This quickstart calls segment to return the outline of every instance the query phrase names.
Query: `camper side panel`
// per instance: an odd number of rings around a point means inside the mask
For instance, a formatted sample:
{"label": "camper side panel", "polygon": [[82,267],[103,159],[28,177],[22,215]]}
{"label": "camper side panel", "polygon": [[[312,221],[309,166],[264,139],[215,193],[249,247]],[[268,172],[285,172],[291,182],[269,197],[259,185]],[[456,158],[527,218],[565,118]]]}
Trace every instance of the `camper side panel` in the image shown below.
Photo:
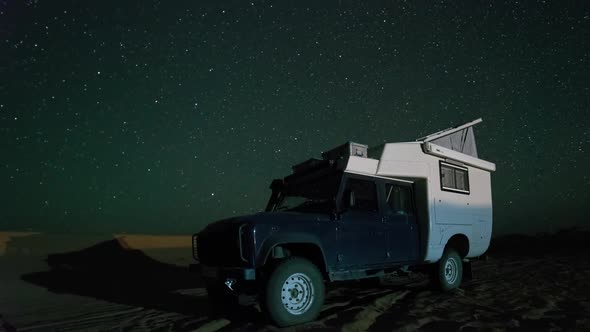
{"label": "camper side panel", "polygon": [[[453,235],[462,234],[468,238],[470,248],[467,258],[482,255],[489,245],[492,225],[492,214],[490,173],[481,169],[445,161],[438,157],[424,153],[419,142],[385,144],[380,162],[377,171],[377,175],[411,179],[415,182],[417,187],[423,190],[417,190],[417,194],[421,191],[428,195],[421,195],[423,202],[417,202],[422,251],[424,261],[430,262],[437,261],[441,256],[448,241]],[[459,178],[449,183],[449,179],[443,180],[444,174],[450,177],[449,172]],[[466,191],[465,182],[469,183]],[[453,173],[458,168],[457,174]]]}
{"label": "camper side panel", "polygon": [[[468,181],[468,190],[464,191],[454,190],[445,186],[444,175],[450,173],[449,169],[454,170],[453,166],[448,167],[444,162],[439,162],[438,168],[432,177],[441,179],[441,185],[432,188],[431,192],[435,207],[434,220],[437,230],[437,236],[433,240],[432,246],[434,257],[440,256],[447,242],[453,235],[460,234],[466,235],[469,240],[470,249],[467,257],[475,257],[483,254],[489,245],[492,227],[491,180],[489,172],[471,166],[456,168],[459,172],[463,174],[463,169],[465,169]],[[465,185],[460,187],[465,190]]]}

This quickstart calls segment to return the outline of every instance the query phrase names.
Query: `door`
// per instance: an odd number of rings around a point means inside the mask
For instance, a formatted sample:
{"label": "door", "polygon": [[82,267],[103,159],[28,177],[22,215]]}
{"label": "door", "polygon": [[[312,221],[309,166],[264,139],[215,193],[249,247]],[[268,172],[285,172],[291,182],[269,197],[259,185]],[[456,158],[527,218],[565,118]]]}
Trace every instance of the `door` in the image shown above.
{"label": "door", "polygon": [[340,210],[342,211],[338,225],[337,257],[339,267],[346,268],[365,267],[384,263],[386,259],[385,235],[382,218],[379,209],[376,183],[368,179],[348,177],[341,198]]}
{"label": "door", "polygon": [[413,191],[410,184],[392,183],[386,182],[384,187],[385,191],[385,200],[386,204],[384,214],[384,224],[386,228],[386,232],[387,254],[390,262],[408,262],[417,260],[419,247],[418,226],[415,212]]}

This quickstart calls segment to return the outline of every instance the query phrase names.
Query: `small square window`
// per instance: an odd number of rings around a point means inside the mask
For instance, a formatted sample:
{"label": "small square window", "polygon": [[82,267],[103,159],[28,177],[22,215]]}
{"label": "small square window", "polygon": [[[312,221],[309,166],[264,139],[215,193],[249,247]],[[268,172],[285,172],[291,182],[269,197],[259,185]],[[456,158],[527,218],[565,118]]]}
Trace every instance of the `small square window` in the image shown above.
{"label": "small square window", "polygon": [[455,184],[456,189],[468,191],[469,189],[467,185],[468,181],[467,180],[467,172],[463,170],[455,169]]}
{"label": "small square window", "polygon": [[454,172],[453,168],[450,167],[445,165],[441,165],[441,178],[443,187],[452,188],[456,187],[455,186],[455,179]]}
{"label": "small square window", "polygon": [[463,167],[453,165],[446,163],[440,162],[441,189],[456,192],[462,193],[469,194],[469,186],[468,169]]}

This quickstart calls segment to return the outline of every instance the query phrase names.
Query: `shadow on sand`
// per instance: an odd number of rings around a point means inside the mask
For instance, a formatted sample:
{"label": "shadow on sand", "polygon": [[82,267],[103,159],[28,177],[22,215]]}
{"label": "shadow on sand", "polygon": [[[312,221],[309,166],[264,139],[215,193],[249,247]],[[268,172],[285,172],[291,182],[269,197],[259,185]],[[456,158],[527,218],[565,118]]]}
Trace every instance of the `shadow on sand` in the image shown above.
{"label": "shadow on sand", "polygon": [[[269,324],[268,318],[254,307],[234,307],[222,313],[210,311],[204,284],[198,273],[190,272],[189,268],[160,262],[150,257],[140,250],[130,249],[116,239],[111,239],[81,250],[64,253],[48,254],[46,261],[49,267],[48,271],[29,273],[20,277],[28,283],[47,288],[50,292],[71,294],[95,298],[113,303],[177,313],[190,316],[199,322],[190,327],[195,328],[220,318],[227,318],[231,323],[223,329],[230,330],[245,328],[259,329]],[[326,299],[326,304],[344,302],[344,304],[325,309],[320,316],[320,320],[332,316],[331,321],[337,325],[350,320],[350,315],[339,315],[352,307],[360,307],[370,303],[383,294],[373,294],[351,301],[350,296],[341,294]],[[367,286],[356,282],[338,284],[338,286],[351,290],[357,288],[366,290]],[[197,294],[178,291],[202,288]]]}
{"label": "shadow on sand", "polygon": [[46,261],[50,269],[49,271],[31,273],[21,276],[23,280],[36,285],[44,287],[55,293],[66,293],[91,297],[115,303],[149,308],[186,314],[207,315],[206,297],[185,295],[175,292],[179,289],[196,288],[203,287],[202,282],[197,274],[189,272],[188,268],[160,262],[148,256],[139,250],[126,248],[115,238],[78,251],[48,255]]}
{"label": "shadow on sand", "polygon": [[[228,308],[223,312],[213,312],[208,304],[208,299],[204,289],[204,284],[198,273],[192,272],[186,267],[163,263],[150,257],[140,250],[127,248],[124,243],[116,239],[111,239],[81,250],[64,253],[48,254],[46,261],[50,270],[22,275],[21,279],[29,283],[47,288],[50,292],[71,294],[95,298],[113,303],[177,313],[190,316],[194,324],[185,324],[177,330],[192,329],[217,319],[226,318],[230,320],[233,327],[243,325],[263,326],[267,324],[266,318],[254,307]],[[199,289],[198,294],[189,291]]]}

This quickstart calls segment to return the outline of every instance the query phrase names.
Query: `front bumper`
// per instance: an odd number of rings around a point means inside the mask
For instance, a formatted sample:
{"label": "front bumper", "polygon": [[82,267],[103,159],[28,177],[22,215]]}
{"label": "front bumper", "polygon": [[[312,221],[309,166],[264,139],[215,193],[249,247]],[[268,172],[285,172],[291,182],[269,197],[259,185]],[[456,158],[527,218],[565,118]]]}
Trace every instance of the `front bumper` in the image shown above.
{"label": "front bumper", "polygon": [[229,267],[216,267],[199,264],[191,264],[188,269],[193,272],[199,273],[203,279],[213,280],[211,279],[221,280],[232,279],[249,281],[256,280],[256,270],[253,268]]}

